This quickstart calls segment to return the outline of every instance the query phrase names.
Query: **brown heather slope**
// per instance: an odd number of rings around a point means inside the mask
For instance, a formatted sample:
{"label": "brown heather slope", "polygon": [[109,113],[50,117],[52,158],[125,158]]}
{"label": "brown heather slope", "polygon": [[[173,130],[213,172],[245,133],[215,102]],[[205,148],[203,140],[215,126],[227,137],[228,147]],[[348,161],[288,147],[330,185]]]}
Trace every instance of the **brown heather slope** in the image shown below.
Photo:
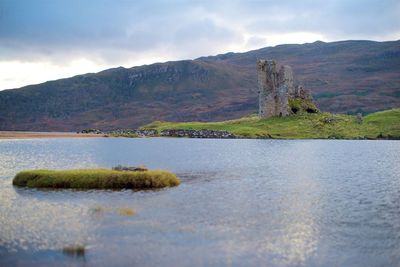
{"label": "brown heather slope", "polygon": [[113,129],[118,128],[134,128],[156,120],[177,121],[218,121],[241,117],[257,110],[257,85],[255,63],[257,58],[275,59],[282,64],[288,64],[293,67],[296,79],[312,90],[313,94],[321,110],[339,113],[373,112],[379,110],[400,107],[400,41],[386,42],[358,41],[344,41],[329,43],[318,42],[300,45],[284,45],[264,48],[244,53],[233,53],[182,61],[159,63],[126,69],[121,67],[93,74],[86,74],[11,90],[0,91],[0,130],[73,131],[85,128]]}

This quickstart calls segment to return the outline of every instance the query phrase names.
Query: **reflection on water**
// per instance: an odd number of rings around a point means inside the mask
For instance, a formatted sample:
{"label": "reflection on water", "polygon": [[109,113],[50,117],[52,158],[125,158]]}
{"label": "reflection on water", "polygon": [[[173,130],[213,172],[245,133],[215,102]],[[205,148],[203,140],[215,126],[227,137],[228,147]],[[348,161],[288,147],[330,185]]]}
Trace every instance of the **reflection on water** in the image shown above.
{"label": "reflection on water", "polygon": [[[24,265],[35,266],[49,265],[60,266],[136,265],[143,266],[258,266],[262,265],[273,266],[396,266],[400,259],[400,141],[339,141],[217,140],[175,139],[156,138],[137,139],[98,139],[0,140],[0,266]],[[11,185],[12,177],[22,169],[57,168],[111,167],[119,164],[126,165],[143,164],[151,168],[170,169],[183,179],[179,187],[156,191],[107,191],[42,190],[15,188]],[[76,257],[64,252],[65,247],[85,246],[84,257]]]}

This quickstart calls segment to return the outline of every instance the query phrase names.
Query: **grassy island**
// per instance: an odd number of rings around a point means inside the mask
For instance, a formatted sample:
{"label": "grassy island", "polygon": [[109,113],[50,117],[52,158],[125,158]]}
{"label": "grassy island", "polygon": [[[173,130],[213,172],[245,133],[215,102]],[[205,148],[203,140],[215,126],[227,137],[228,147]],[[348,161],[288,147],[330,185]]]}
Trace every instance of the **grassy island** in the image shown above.
{"label": "grassy island", "polygon": [[26,187],[39,188],[65,188],[88,189],[153,189],[176,186],[180,184],[180,181],[175,174],[167,171],[156,170],[142,171],[123,171],[104,169],[78,169],[76,170],[32,170],[19,172],[13,179],[13,185]]}
{"label": "grassy island", "polygon": [[160,132],[167,129],[213,130],[227,131],[238,137],[247,138],[265,138],[288,139],[400,139],[400,109],[393,109],[384,111],[373,113],[363,117],[361,121],[357,121],[357,116],[341,114],[321,113],[302,113],[284,117],[274,117],[265,119],[261,119],[256,115],[246,117],[238,119],[219,122],[163,122],[157,121],[144,126],[143,129],[154,129]]}

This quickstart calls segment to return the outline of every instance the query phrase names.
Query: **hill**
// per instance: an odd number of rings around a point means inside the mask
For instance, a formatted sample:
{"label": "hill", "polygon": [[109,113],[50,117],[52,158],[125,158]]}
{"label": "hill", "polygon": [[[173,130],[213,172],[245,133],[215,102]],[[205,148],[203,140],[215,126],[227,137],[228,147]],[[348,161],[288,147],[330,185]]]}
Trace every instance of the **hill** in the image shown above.
{"label": "hill", "polygon": [[143,126],[143,129],[154,129],[160,132],[164,130],[178,129],[195,130],[207,130],[226,131],[242,138],[265,138],[288,139],[400,139],[400,109],[394,109],[372,113],[364,117],[361,124],[357,123],[356,116],[351,115],[324,113],[309,114],[305,113],[286,117],[276,117],[265,119],[261,119],[256,115],[244,117],[244,118],[219,122],[185,122],[181,123],[171,122],[163,122],[157,121],[147,125]]}
{"label": "hill", "polygon": [[306,88],[311,89],[318,105],[322,111],[345,113],[367,113],[400,106],[400,41],[386,42],[358,41],[344,41],[330,43],[318,42],[299,45],[282,45],[264,48],[244,53],[232,53],[189,60],[153,64],[130,68],[115,68],[92,74],[86,74],[16,89],[0,91],[0,130],[73,131],[88,128],[96,128],[105,130],[119,128],[134,128],[156,120],[179,121],[217,121],[242,117],[257,110],[257,83],[255,62],[257,58],[276,59],[279,63],[291,65],[296,75],[295,79],[302,82]]}

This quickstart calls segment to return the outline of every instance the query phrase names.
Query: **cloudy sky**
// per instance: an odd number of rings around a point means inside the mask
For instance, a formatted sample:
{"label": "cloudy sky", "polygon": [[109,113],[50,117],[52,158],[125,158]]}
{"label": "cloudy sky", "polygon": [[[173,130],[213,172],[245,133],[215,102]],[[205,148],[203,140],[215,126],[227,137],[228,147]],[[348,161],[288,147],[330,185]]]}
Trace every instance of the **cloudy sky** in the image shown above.
{"label": "cloudy sky", "polygon": [[96,72],[107,68],[119,66],[127,67],[169,60],[191,59],[201,56],[223,53],[231,51],[238,52],[287,43],[304,43],[318,40],[327,41],[354,39],[365,39],[381,41],[400,39],[400,0],[303,0],[295,1],[227,0],[223,1],[213,0],[175,0],[53,0],[0,0],[0,90],[91,72]]}

